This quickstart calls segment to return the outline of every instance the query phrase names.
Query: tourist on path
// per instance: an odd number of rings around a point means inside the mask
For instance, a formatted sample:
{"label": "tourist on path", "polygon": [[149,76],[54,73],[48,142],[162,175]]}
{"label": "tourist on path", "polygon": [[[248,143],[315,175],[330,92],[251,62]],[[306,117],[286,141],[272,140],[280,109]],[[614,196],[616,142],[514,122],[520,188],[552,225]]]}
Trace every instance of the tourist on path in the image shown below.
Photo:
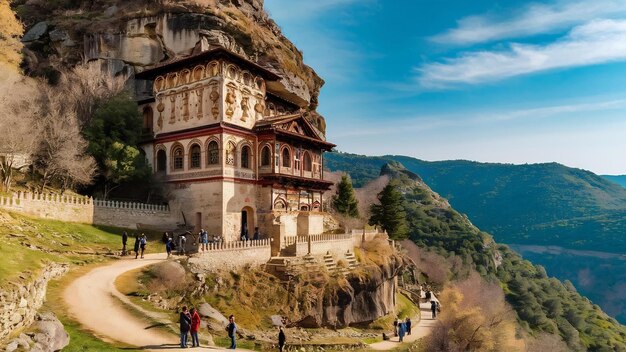
{"label": "tourist on path", "polygon": [[231,340],[231,344],[229,348],[230,349],[236,349],[236,337],[237,327],[235,323],[235,320],[234,315],[230,315],[229,319],[229,323],[226,328],[227,333],[228,331],[228,336]]}
{"label": "tourist on path", "polygon": [[191,326],[190,330],[192,339],[192,347],[199,347],[198,330],[199,332],[200,324],[200,317],[198,313],[195,309],[196,308],[191,308],[190,312],[191,318]]}
{"label": "tourist on path", "polygon": [[170,258],[172,252],[173,242],[171,238],[169,238],[166,243],[165,246],[167,254],[167,258]]}
{"label": "tourist on path", "polygon": [[406,332],[406,327],[404,322],[400,321],[398,324],[398,330],[399,342],[403,342],[403,339]]}
{"label": "tourist on path", "polygon": [[406,331],[407,335],[411,335],[411,327],[412,323],[410,317],[407,317],[405,323],[406,327]]}
{"label": "tourist on path", "polygon": [[396,317],[393,322],[394,330],[394,336],[398,336],[398,324],[399,322],[397,317]]}
{"label": "tourist on path", "polygon": [[436,301],[432,300],[430,301],[431,305],[432,319],[435,319],[437,314],[437,305]]}
{"label": "tourist on path", "polygon": [[187,240],[185,235],[184,234],[180,234],[182,235],[179,235],[179,246],[178,253],[179,255],[183,255],[185,254],[185,250],[186,242]]}
{"label": "tourist on path", "polygon": [[142,233],[140,240],[140,244],[141,258],[142,260],[144,258],[144,254],[147,242],[147,238],[145,234]]}
{"label": "tourist on path", "polygon": [[203,229],[201,229],[200,235],[200,239],[202,251],[204,251],[208,250],[208,232]]}
{"label": "tourist on path", "polygon": [[135,254],[136,254],[135,259],[137,259],[139,255],[140,242],[139,238],[135,233],[134,238],[135,238],[134,249],[133,247]]}
{"label": "tourist on path", "polygon": [[128,237],[128,235],[126,231],[124,231],[122,235],[122,246],[123,244],[122,252],[122,256],[124,256],[128,253],[126,253],[126,249]]}
{"label": "tourist on path", "polygon": [[259,228],[257,227],[255,227],[255,230],[253,236],[253,240],[258,240],[260,239],[260,235]]}
{"label": "tourist on path", "polygon": [[188,333],[189,333],[191,325],[192,322],[191,317],[187,309],[187,306],[183,306],[180,315],[180,332],[181,348],[187,348]]}
{"label": "tourist on path", "polygon": [[286,336],[284,332],[284,330],[282,326],[280,326],[279,329],[278,339],[278,343],[279,351],[282,352],[285,346],[286,340]]}
{"label": "tourist on path", "polygon": [[162,237],[162,241],[164,244],[167,243],[167,242],[169,238],[169,236],[167,232],[164,232]]}

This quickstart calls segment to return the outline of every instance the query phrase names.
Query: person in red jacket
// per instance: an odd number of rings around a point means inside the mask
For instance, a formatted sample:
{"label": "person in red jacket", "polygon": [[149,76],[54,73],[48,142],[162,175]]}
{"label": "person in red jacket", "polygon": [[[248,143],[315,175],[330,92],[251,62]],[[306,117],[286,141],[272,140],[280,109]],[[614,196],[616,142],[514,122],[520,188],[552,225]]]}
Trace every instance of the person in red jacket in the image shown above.
{"label": "person in red jacket", "polygon": [[192,347],[199,347],[198,330],[199,332],[200,324],[200,317],[198,313],[195,309],[196,308],[191,308],[190,312],[191,318],[191,329],[190,329],[192,340]]}

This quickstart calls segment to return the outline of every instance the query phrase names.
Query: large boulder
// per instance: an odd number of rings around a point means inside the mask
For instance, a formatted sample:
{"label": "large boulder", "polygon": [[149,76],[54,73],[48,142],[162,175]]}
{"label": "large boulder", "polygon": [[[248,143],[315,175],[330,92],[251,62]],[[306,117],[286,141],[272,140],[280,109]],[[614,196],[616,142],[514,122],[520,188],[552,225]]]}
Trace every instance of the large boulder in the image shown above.
{"label": "large boulder", "polygon": [[47,33],[48,29],[48,22],[44,21],[36,24],[29,30],[25,34],[22,39],[22,42],[28,42],[35,41],[41,39],[41,37]]}
{"label": "large boulder", "polygon": [[198,307],[198,311],[201,316],[204,317],[212,319],[225,326],[229,323],[228,319],[218,311],[210,305],[207,303],[203,303]]}

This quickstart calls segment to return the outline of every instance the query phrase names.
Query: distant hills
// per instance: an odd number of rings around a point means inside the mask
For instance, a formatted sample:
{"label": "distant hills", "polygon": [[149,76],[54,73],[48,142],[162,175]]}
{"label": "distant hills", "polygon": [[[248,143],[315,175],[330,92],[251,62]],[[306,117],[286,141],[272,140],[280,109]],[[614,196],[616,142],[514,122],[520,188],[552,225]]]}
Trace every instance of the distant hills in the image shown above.
{"label": "distant hills", "polygon": [[626,188],[626,175],[600,175],[604,178],[610,181],[618,184]]}
{"label": "distant hills", "polygon": [[409,170],[419,175],[432,189],[448,199],[456,209],[466,214],[480,228],[493,234],[498,241],[506,243],[561,246],[567,248],[602,251],[617,253],[626,253],[626,188],[588,171],[568,167],[555,163],[518,165],[475,162],[460,160],[429,162],[406,156],[392,156],[372,157],[343,153],[328,153],[325,157],[325,166],[333,171],[339,170],[349,172],[356,187],[376,178],[381,166],[391,160],[400,162]]}

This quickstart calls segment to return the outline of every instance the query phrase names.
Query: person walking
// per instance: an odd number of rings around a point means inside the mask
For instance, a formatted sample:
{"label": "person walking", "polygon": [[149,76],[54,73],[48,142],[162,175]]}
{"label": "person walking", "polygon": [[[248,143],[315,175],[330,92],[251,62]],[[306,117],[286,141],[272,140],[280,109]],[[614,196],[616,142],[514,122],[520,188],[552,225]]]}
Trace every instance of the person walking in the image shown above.
{"label": "person walking", "polygon": [[410,317],[407,317],[405,322],[407,335],[411,335],[411,327],[412,323]]}
{"label": "person walking", "polygon": [[170,258],[172,251],[173,242],[171,238],[169,238],[166,243],[165,246],[167,254],[167,258]]}
{"label": "person walking", "polygon": [[187,348],[188,334],[190,330],[191,324],[192,322],[191,317],[188,311],[187,306],[183,306],[180,315],[180,339],[181,343],[180,344],[181,348]]}
{"label": "person walking", "polygon": [[145,234],[142,233],[140,240],[140,244],[141,258],[142,260],[144,258],[144,254],[147,242],[147,238]]}
{"label": "person walking", "polygon": [[279,351],[282,352],[283,352],[285,346],[286,340],[286,336],[284,330],[282,326],[280,326],[279,329],[278,339],[278,343]]}
{"label": "person walking", "polygon": [[393,322],[394,330],[394,336],[398,336],[398,326],[399,322],[397,317],[396,317]]}
{"label": "person walking", "polygon": [[400,321],[398,324],[398,330],[399,342],[403,342],[403,339],[405,335],[406,331],[406,327],[404,322]]}
{"label": "person walking", "polygon": [[127,254],[126,251],[127,242],[128,238],[128,235],[126,231],[124,231],[122,235],[122,243],[123,247],[122,250],[122,254],[120,255],[125,256]]}
{"label": "person walking", "polygon": [[184,234],[180,234],[182,235],[179,235],[179,248],[178,253],[179,255],[183,255],[185,254],[185,250],[186,242],[187,240],[185,235]]}
{"label": "person walking", "polygon": [[229,323],[226,328],[226,330],[228,334],[228,336],[231,340],[231,344],[229,348],[230,349],[236,349],[236,337],[237,327],[235,323],[235,319],[234,315],[230,315],[229,319]]}
{"label": "person walking", "polygon": [[190,329],[192,341],[192,347],[199,347],[198,330],[199,332],[200,324],[200,317],[198,313],[195,308],[191,308],[190,310],[191,320],[191,325]]}
{"label": "person walking", "polygon": [[437,305],[435,301],[433,300],[430,301],[431,305],[432,319],[435,319],[437,314]]}
{"label": "person walking", "polygon": [[203,252],[207,250],[208,250],[208,232],[203,229],[202,228],[200,234],[201,248]]}
{"label": "person walking", "polygon": [[134,236],[135,240],[134,245],[134,249],[133,247],[135,254],[136,254],[135,259],[137,259],[139,254],[140,242],[139,237],[135,234]]}

